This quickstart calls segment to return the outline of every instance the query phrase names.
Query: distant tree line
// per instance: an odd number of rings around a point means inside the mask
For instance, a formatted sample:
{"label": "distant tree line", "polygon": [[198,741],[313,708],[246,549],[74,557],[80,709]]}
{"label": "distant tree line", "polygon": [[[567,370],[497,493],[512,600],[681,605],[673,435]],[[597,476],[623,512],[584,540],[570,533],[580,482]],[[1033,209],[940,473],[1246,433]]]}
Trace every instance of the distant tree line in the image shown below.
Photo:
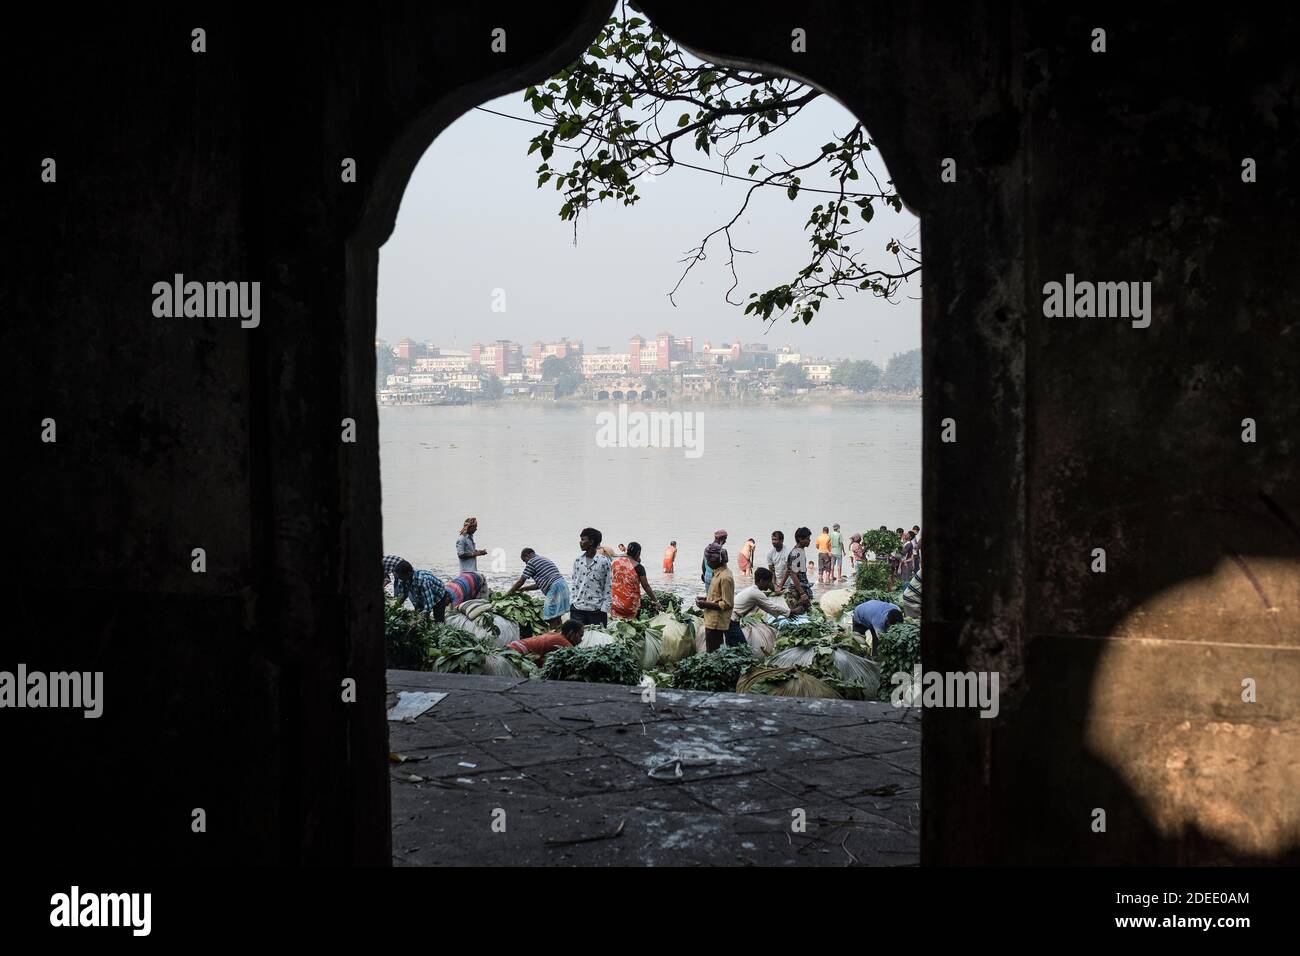
{"label": "distant tree line", "polygon": [[871,360],[849,361],[837,367],[832,374],[832,382],[860,392],[879,390],[903,392],[919,391],[921,387],[921,352],[919,348],[910,351],[893,355],[888,361],[884,370]]}

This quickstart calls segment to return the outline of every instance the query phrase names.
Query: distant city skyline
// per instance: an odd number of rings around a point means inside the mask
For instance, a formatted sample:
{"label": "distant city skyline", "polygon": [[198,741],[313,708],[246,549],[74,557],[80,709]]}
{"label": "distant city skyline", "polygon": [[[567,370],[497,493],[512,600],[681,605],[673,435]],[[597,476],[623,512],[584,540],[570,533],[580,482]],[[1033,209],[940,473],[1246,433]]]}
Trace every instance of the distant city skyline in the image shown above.
{"label": "distant city skyline", "polygon": [[[865,292],[847,292],[845,300],[827,299],[811,326],[764,322],[723,301],[731,280],[724,256],[715,250],[688,278],[671,306],[666,296],[681,274],[683,253],[740,209],[745,184],[680,167],[642,186],[642,200],[633,207],[601,206],[584,215],[576,228],[558,218],[558,192],[536,188],[537,155],[527,156],[528,141],[537,128],[472,109],[441,134],[421,159],[407,187],[393,234],[380,253],[377,337],[394,342],[406,336],[464,352],[474,343],[503,338],[524,343],[563,336],[619,351],[634,333],[649,337],[665,329],[703,341],[784,344],[809,354],[886,362],[891,355],[920,347],[920,281],[914,277],[896,306]],[[804,196],[790,202],[783,190],[761,190],[737,226],[736,245],[756,252],[736,258],[739,283],[733,301],[793,275],[809,258],[805,221],[812,202]],[[855,120],[842,106],[826,96],[807,106],[796,122],[732,159],[733,170],[743,172],[754,153],[778,149],[790,155],[816,154],[832,132],[844,132]],[[919,244],[919,221],[905,208],[901,214],[884,207],[854,240],[859,248],[880,250],[892,235]],[[528,110],[517,92],[483,105],[522,118]],[[690,161],[720,169],[721,160],[691,153]],[[877,152],[876,175],[888,176]],[[505,312],[492,310],[504,295]]]}
{"label": "distant city skyline", "polygon": [[[653,335],[634,333],[622,342],[597,342],[575,335],[541,335],[525,340],[503,336],[485,336],[462,347],[444,345],[435,338],[411,335],[401,335],[392,339],[378,337],[377,342],[381,341],[390,347],[395,347],[404,340],[436,347],[448,352],[470,354],[474,345],[489,345],[495,342],[508,341],[527,347],[536,342],[550,343],[567,340],[582,345],[584,351],[591,352],[606,350],[617,353],[626,351],[632,337],[638,335],[647,340],[654,339]],[[674,337],[695,339],[695,353],[700,353],[705,345],[715,349],[733,346],[739,341],[742,351],[764,350],[775,352],[785,349],[797,352],[801,350],[791,342],[759,342],[740,339],[715,341],[688,335],[678,336],[677,330],[667,329]],[[801,354],[836,359],[859,360],[853,356],[816,353],[809,351]],[[883,366],[884,362],[876,362]]]}

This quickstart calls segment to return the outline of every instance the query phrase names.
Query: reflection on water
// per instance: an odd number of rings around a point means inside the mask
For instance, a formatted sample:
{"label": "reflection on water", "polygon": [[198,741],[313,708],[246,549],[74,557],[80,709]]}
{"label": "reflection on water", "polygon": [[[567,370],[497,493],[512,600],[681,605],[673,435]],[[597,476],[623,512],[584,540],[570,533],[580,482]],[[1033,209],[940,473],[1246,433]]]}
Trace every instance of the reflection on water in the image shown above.
{"label": "reflection on water", "polygon": [[[600,529],[609,547],[638,540],[652,585],[692,595],[703,592],[698,573],[703,550],[716,529],[726,529],[733,573],[739,548],[747,537],[755,538],[759,563],[765,563],[771,530],[782,529],[791,543],[796,526],[807,525],[815,531],[839,521],[846,535],[884,524],[893,527],[920,524],[921,410],[919,403],[842,406],[774,405],[688,408],[703,416],[702,455],[688,458],[683,448],[599,447],[597,413],[618,407],[500,403],[495,405],[379,408],[385,550],[442,575],[456,573],[455,539],[465,516],[479,517],[478,546],[493,553],[478,562],[494,587],[508,586],[520,570],[519,551],[527,545],[555,561],[566,576],[578,551],[578,532],[587,525]],[[675,576],[661,571],[662,551],[675,538],[679,549]]]}

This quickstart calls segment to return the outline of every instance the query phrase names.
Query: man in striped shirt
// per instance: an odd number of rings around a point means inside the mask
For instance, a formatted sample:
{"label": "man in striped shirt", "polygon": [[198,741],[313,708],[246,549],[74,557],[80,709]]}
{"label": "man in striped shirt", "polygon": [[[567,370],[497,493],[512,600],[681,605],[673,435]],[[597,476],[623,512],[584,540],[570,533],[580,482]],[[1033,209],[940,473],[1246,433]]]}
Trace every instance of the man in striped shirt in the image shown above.
{"label": "man in striped shirt", "polygon": [[922,583],[921,570],[918,569],[904,589],[902,597],[903,609],[907,617],[916,618],[921,617],[921,589]]}
{"label": "man in striped shirt", "polygon": [[449,598],[442,580],[430,572],[423,570],[415,570],[409,562],[401,559],[396,565],[393,572],[395,597],[403,604],[408,597],[416,611],[429,611],[437,622],[445,621],[445,611]]}
{"label": "man in striped shirt", "polygon": [[[536,590],[545,597],[541,616],[549,625],[554,626],[562,615],[571,609],[570,594],[567,583],[555,563],[537,553],[531,548],[524,548],[519,555],[525,564],[520,577],[506,593],[507,596],[518,591]],[[532,583],[526,583],[531,577]]]}

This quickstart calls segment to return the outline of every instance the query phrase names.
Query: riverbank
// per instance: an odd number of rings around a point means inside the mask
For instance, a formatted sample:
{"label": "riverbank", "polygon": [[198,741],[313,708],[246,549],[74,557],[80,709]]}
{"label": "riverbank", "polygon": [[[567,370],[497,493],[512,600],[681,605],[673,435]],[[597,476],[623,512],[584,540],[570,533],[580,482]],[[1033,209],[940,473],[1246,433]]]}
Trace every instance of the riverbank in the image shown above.
{"label": "riverbank", "polygon": [[[823,405],[840,407],[894,405],[919,405],[922,399],[921,393],[873,392],[868,393],[834,392],[813,389],[806,392],[781,395],[724,396],[675,394],[664,398],[640,401],[634,400],[627,404],[651,406],[659,408],[714,406],[719,407],[758,407],[794,404],[814,406]],[[475,400],[474,404],[523,404],[540,407],[555,406],[593,406],[606,407],[619,404],[620,399],[594,399],[575,395],[557,399],[539,399],[507,396],[494,400]]]}

